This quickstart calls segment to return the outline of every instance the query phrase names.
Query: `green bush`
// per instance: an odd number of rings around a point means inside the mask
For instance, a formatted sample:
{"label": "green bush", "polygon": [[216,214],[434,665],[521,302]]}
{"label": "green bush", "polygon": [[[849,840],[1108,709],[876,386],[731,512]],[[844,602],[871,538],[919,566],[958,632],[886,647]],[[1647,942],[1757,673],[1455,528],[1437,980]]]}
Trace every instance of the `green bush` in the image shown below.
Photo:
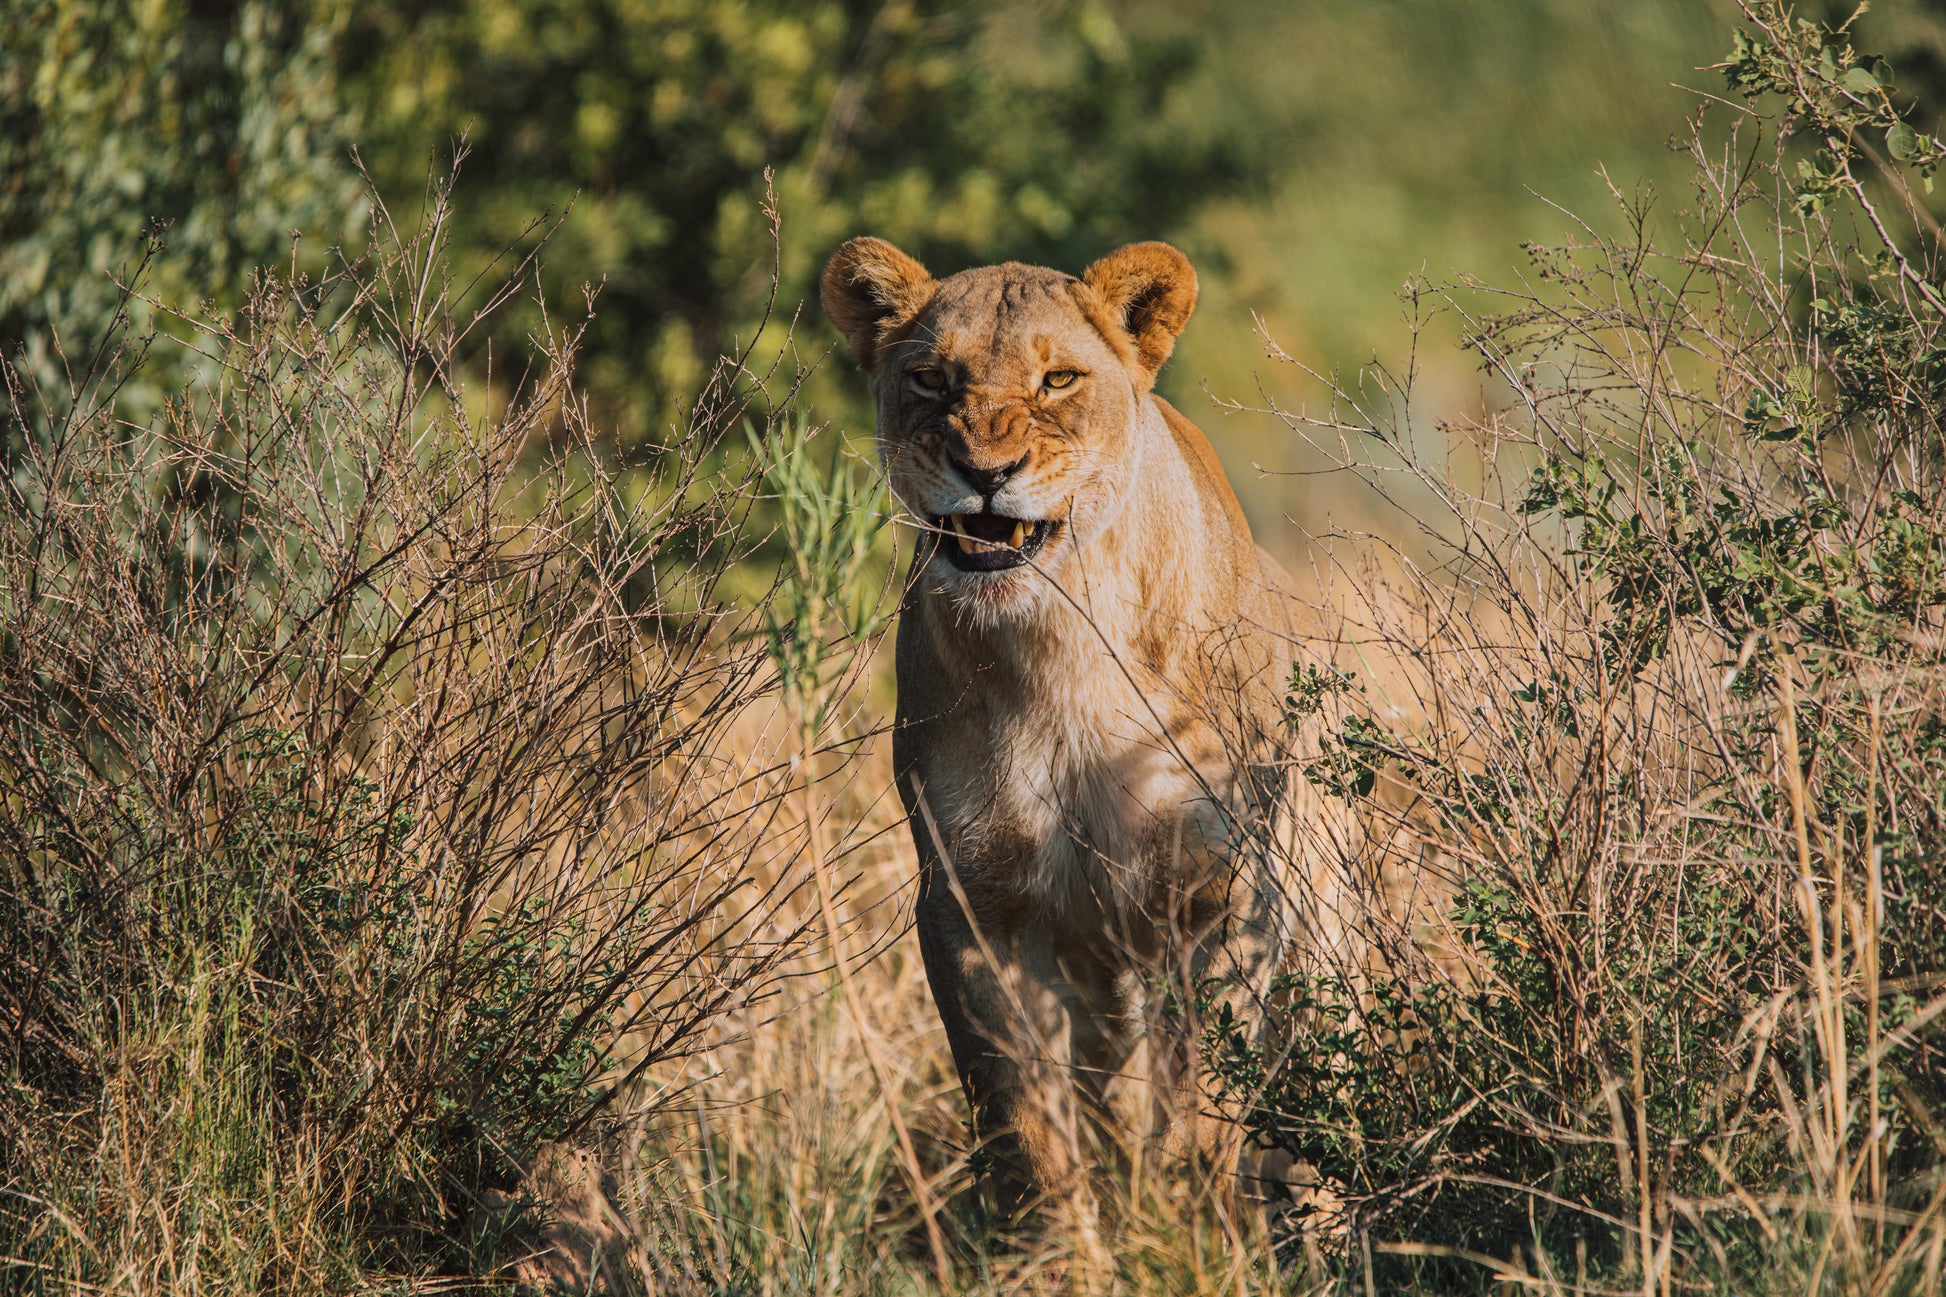
{"label": "green bush", "polygon": [[[586,338],[589,384],[602,401],[600,422],[629,450],[666,439],[671,405],[703,377],[709,357],[759,326],[774,287],[787,307],[811,297],[824,259],[841,240],[870,229],[950,268],[1017,257],[1077,268],[1127,238],[1180,236],[1208,203],[1261,186],[1289,147],[1229,104],[1184,90],[1217,72],[1208,39],[1152,21],[1126,21],[1104,7],[804,0],[496,0],[477,4],[355,4],[342,46],[348,96],[366,109],[362,145],[383,191],[400,192],[420,173],[427,145],[464,133],[475,153],[456,241],[470,263],[532,235],[537,211],[563,214],[548,255],[557,276],[602,284],[603,309]],[[780,257],[763,212],[773,200],[787,219]],[[833,408],[855,408],[845,384],[821,389]]]}
{"label": "green bush", "polygon": [[[119,314],[133,313],[137,330],[167,322],[127,289],[141,273],[146,294],[171,301],[214,302],[226,311],[241,305],[258,266],[322,267],[324,247],[362,232],[365,191],[348,159],[358,120],[343,105],[334,57],[342,21],[324,8],[243,1],[214,5],[23,0],[0,13],[0,232],[0,352],[57,413],[65,392],[89,370],[91,349],[109,335]],[[177,389],[180,374],[161,359],[124,377],[126,408],[147,414]],[[167,243],[169,253],[143,268],[153,241]],[[298,228],[310,235],[309,247],[293,240]]]}

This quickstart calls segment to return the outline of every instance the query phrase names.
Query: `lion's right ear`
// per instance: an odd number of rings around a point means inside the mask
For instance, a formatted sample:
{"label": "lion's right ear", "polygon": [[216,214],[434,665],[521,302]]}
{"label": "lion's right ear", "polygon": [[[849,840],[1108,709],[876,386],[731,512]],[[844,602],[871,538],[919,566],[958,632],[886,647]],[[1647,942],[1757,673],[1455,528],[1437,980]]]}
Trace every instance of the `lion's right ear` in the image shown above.
{"label": "lion's right ear", "polygon": [[822,275],[821,298],[825,312],[845,338],[853,354],[868,373],[876,370],[877,350],[887,335],[916,316],[930,298],[935,282],[922,264],[883,239],[863,237],[848,241],[833,254]]}
{"label": "lion's right ear", "polygon": [[1133,344],[1139,363],[1151,382],[1171,354],[1177,338],[1189,320],[1198,298],[1198,279],[1186,255],[1164,242],[1144,242],[1127,245],[1093,263],[1083,272],[1082,279],[1092,289]]}

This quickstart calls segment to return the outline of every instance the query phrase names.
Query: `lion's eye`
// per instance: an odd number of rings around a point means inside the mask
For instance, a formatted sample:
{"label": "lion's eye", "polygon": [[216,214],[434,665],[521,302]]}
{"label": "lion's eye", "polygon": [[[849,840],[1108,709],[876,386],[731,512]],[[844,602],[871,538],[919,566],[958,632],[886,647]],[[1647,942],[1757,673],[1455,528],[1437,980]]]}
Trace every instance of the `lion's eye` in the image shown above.
{"label": "lion's eye", "polygon": [[1081,376],[1078,371],[1063,369],[1046,372],[1043,378],[1043,384],[1046,388],[1053,389],[1065,388],[1071,385]]}
{"label": "lion's eye", "polygon": [[921,391],[928,394],[937,394],[945,390],[947,383],[946,375],[938,369],[927,368],[911,371],[908,376],[913,385]]}

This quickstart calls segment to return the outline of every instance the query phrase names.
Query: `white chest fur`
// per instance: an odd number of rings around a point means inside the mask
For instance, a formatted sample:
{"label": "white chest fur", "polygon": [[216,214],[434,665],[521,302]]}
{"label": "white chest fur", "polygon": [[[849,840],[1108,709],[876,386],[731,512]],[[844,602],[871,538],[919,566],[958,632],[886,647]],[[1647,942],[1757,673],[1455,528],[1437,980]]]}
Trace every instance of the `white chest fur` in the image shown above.
{"label": "white chest fur", "polygon": [[1152,910],[1159,886],[1209,859],[1230,837],[1229,763],[1210,726],[1184,717],[1185,709],[1159,685],[1131,676],[1114,685],[1086,691],[1040,687],[1030,692],[1039,705],[976,708],[982,732],[973,746],[984,759],[948,773],[948,835],[960,843],[963,865],[995,891],[1009,894],[1051,919],[1067,918],[1094,928],[1108,915],[1132,916]]}

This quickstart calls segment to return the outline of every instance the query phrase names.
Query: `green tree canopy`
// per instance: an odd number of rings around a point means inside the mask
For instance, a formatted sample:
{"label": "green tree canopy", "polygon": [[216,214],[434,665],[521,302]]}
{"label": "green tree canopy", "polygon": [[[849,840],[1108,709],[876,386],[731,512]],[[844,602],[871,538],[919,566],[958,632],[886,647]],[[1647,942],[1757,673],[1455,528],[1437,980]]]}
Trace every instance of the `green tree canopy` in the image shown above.
{"label": "green tree canopy", "polygon": [[1180,236],[1201,204],[1275,172],[1273,134],[1249,130],[1242,110],[1217,121],[1206,95],[1184,93],[1197,78],[1215,79],[1207,41],[1187,34],[1134,34],[1101,6],[974,6],[943,0],[412,0],[356,5],[344,39],[343,71],[365,111],[366,154],[386,192],[406,192],[425,168],[428,143],[465,135],[473,148],[462,187],[460,244],[482,258],[527,237],[536,212],[574,205],[546,251],[553,282],[605,281],[585,360],[590,386],[611,402],[604,414],[626,441],[652,435],[718,349],[753,328],[769,292],[773,250],[762,212],[765,168],[772,168],[783,217],[782,288],[787,306],[810,295],[821,260],[841,238],[870,229],[943,266],[1019,257],[1076,266],[1129,236]]}
{"label": "green tree canopy", "polygon": [[[843,237],[871,229],[945,268],[1011,257],[1078,266],[1126,237],[1183,237],[1205,203],[1265,182],[1278,171],[1282,135],[1252,122],[1249,98],[1214,65],[1210,35],[1182,24],[1129,23],[1098,4],[969,6],[952,0],[321,0],[282,5],[253,0],[32,0],[0,17],[0,342],[45,381],[62,372],[56,345],[99,337],[121,296],[116,284],[158,233],[166,243],[147,285],[163,301],[236,303],[254,266],[290,258],[292,230],[305,231],[301,259],[362,235],[361,161],[398,219],[409,219],[427,173],[464,138],[469,146],[453,243],[463,275],[534,239],[548,212],[564,216],[545,249],[548,286],[559,297],[584,282],[601,284],[601,305],[584,347],[584,375],[622,445],[654,439],[717,351],[754,329],[770,291],[773,256],[764,207],[767,168],[783,213],[782,299],[788,308],[810,295],[821,259]],[[519,348],[533,315],[501,327],[502,354]]]}
{"label": "green tree canopy", "polygon": [[254,267],[290,257],[295,228],[321,245],[358,229],[364,192],[348,157],[359,114],[339,93],[335,64],[344,20],[328,6],[294,6],[251,0],[20,0],[0,8],[0,345],[57,400],[65,382],[61,351],[93,346],[122,300],[115,280],[139,264],[152,236],[165,240],[170,252],[156,261],[147,288],[165,300],[235,302]]}

